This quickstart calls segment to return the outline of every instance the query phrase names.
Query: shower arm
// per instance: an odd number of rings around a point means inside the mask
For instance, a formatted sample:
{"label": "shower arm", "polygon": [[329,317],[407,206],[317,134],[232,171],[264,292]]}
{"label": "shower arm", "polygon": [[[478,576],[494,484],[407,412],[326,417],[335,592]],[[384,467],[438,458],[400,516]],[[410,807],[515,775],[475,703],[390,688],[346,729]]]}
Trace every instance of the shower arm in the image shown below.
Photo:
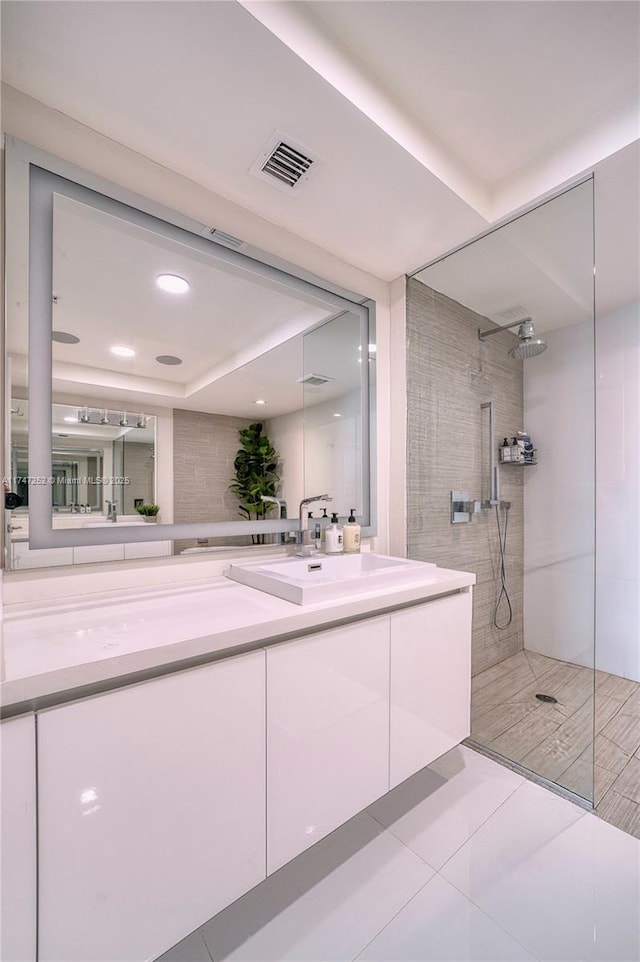
{"label": "shower arm", "polygon": [[479,328],[478,331],[478,340],[483,341],[487,337],[500,332],[520,325],[527,322],[532,322],[532,317],[526,317],[507,324],[482,332]]}

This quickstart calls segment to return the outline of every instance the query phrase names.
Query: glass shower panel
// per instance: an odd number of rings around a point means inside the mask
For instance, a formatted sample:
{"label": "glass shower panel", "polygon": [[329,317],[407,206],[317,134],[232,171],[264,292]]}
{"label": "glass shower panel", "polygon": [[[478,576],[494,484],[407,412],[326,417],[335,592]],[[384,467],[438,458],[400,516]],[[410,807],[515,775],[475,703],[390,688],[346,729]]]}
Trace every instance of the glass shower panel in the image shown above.
{"label": "glass shower panel", "polygon": [[[595,431],[593,183],[590,179],[490,232],[415,274],[408,282],[408,524],[410,557],[475,572],[471,743],[590,802],[594,802],[595,564]],[[453,524],[449,508],[452,490],[463,491],[483,505],[467,522]],[[489,403],[495,422],[492,447],[486,419]],[[487,474],[493,461],[497,465],[498,495]]]}

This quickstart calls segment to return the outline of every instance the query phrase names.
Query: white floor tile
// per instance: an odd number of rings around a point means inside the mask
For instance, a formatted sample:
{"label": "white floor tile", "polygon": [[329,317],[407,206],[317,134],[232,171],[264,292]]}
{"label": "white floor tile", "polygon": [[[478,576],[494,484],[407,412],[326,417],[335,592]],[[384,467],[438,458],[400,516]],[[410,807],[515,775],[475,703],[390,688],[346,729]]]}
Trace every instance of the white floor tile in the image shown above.
{"label": "white floor tile", "polygon": [[525,782],[445,866],[441,873],[540,960],[588,960],[592,962],[625,962],[640,959],[640,925],[637,912],[640,905],[640,842],[544,789]]}
{"label": "white floor tile", "polygon": [[212,956],[218,962],[225,960],[286,960],[326,962],[353,959],[427,881],[434,871],[368,815],[361,814],[296,859],[213,919],[200,930]]}
{"label": "white floor tile", "polygon": [[175,946],[156,960],[156,962],[212,962],[211,957],[198,930]]}
{"label": "white floor tile", "polygon": [[470,901],[440,876],[436,874],[357,958],[363,962],[431,962],[482,962],[519,962],[535,958]]}
{"label": "white floor tile", "polygon": [[463,746],[458,746],[367,809],[370,814],[434,868],[438,870],[479,827],[524,781],[522,777],[476,752]]}

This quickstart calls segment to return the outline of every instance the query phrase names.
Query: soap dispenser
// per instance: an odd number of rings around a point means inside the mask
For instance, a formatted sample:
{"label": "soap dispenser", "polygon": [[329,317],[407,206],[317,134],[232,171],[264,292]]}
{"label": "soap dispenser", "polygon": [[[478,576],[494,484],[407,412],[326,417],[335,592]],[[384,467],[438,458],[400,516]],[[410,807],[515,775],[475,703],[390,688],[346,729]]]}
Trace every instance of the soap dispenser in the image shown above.
{"label": "soap dispenser", "polygon": [[359,553],[361,548],[361,526],[356,520],[355,513],[355,509],[351,508],[347,523],[344,526],[343,531],[344,553]]}
{"label": "soap dispenser", "polygon": [[332,513],[331,522],[326,530],[325,539],[325,554],[343,554],[343,529],[338,520],[338,516],[336,512]]}

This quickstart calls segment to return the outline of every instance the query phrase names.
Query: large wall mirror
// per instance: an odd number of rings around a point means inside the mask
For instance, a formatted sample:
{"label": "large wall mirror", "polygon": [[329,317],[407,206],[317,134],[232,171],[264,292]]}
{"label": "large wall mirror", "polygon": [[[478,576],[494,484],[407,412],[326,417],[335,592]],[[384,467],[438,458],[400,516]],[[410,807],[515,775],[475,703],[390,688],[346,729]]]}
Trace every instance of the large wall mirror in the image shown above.
{"label": "large wall mirror", "polygon": [[[301,498],[328,492],[340,517],[354,507],[366,533],[373,533],[370,462],[375,350],[371,302],[352,294],[332,291],[235,248],[219,243],[201,226],[7,137],[7,294],[5,472],[23,503],[9,516],[8,566],[18,567],[89,560],[201,551],[219,547],[283,542],[298,526],[298,505]],[[264,437],[274,466],[261,491],[273,499],[265,502],[238,486],[236,458],[243,443],[256,454]]]}

